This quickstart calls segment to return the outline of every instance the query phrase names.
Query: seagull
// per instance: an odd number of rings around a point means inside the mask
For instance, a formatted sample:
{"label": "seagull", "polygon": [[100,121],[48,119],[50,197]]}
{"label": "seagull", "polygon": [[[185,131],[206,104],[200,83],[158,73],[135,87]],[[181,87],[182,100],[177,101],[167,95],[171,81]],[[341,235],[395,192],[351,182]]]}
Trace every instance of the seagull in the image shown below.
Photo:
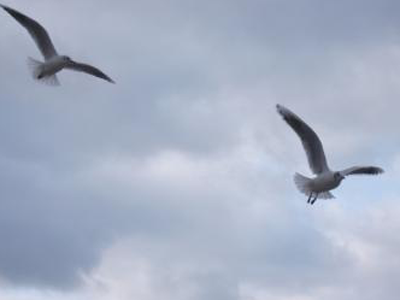
{"label": "seagull", "polygon": [[25,28],[34,40],[37,46],[44,57],[45,61],[41,62],[32,58],[28,57],[28,64],[31,69],[33,77],[36,80],[47,83],[51,85],[60,85],[56,74],[63,69],[67,69],[86,73],[100,78],[114,84],[113,80],[97,68],[87,64],[75,62],[68,56],[58,54],[51,40],[49,35],[44,27],[34,20],[19,12],[7,6],[0,4],[0,6]]}
{"label": "seagull", "polygon": [[317,199],[330,199],[335,197],[329,191],[338,187],[344,178],[349,175],[365,174],[368,175],[375,175],[383,173],[383,169],[372,166],[356,166],[345,169],[341,171],[332,171],[328,166],[322,144],[316,133],[300,118],[291,111],[283,106],[278,104],[276,107],[278,112],[288,124],[296,133],[300,138],[307,156],[310,168],[316,176],[313,178],[309,178],[298,173],[295,173],[294,180],[298,190],[309,197],[307,203],[314,204]]}

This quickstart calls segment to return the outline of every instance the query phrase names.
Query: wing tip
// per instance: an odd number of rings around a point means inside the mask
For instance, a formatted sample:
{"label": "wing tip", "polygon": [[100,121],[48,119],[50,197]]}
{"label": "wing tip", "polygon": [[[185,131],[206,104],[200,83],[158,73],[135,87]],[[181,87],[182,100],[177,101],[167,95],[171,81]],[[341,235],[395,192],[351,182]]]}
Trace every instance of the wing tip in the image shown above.
{"label": "wing tip", "polygon": [[280,104],[276,104],[276,108],[278,113],[282,115],[284,115],[288,110],[288,109]]}
{"label": "wing tip", "polygon": [[366,167],[357,167],[349,168],[347,173],[346,171],[344,174],[344,176],[351,175],[379,175],[385,173],[384,169],[374,166],[368,166]]}
{"label": "wing tip", "polygon": [[382,174],[384,173],[384,169],[380,168],[381,167],[377,167],[373,166],[375,167],[370,167],[368,171],[370,172],[366,173],[372,175],[377,175]]}
{"label": "wing tip", "polygon": [[2,8],[7,12],[12,15],[14,12],[14,14],[19,12],[14,9],[6,5],[0,4],[1,9]]}
{"label": "wing tip", "polygon": [[285,106],[278,104],[276,104],[276,108],[278,113],[285,119],[286,119],[290,116],[295,116],[295,114],[287,108]]}
{"label": "wing tip", "polygon": [[112,79],[106,75],[104,73],[104,76],[96,76],[112,84],[116,84],[116,82]]}

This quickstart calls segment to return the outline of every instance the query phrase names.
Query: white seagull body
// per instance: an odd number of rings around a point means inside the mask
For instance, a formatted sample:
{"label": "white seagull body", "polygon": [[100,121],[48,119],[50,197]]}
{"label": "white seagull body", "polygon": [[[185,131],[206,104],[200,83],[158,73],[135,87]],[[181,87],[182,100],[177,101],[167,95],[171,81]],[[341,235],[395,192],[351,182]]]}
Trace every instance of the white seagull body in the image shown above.
{"label": "white seagull body", "polygon": [[44,57],[45,61],[43,62],[38,61],[31,58],[28,59],[28,63],[31,68],[34,79],[54,85],[59,85],[59,82],[55,74],[64,69],[68,69],[83,72],[100,78],[112,83],[114,83],[114,81],[100,70],[90,65],[79,63],[72,60],[67,56],[61,55],[58,54],[46,30],[38,22],[11,8],[1,4],[0,6],[7,12],[26,29],[34,40],[37,46]]}
{"label": "white seagull body", "polygon": [[277,109],[278,112],[288,124],[297,134],[300,138],[306,153],[311,170],[316,176],[313,178],[309,178],[297,173],[295,174],[294,179],[296,185],[301,192],[308,196],[308,203],[314,204],[317,199],[329,199],[334,197],[329,191],[339,186],[342,180],[349,175],[359,174],[376,175],[384,172],[381,168],[372,166],[356,166],[340,171],[331,171],[328,166],[322,144],[316,133],[302,120],[296,115],[288,109],[278,104]]}

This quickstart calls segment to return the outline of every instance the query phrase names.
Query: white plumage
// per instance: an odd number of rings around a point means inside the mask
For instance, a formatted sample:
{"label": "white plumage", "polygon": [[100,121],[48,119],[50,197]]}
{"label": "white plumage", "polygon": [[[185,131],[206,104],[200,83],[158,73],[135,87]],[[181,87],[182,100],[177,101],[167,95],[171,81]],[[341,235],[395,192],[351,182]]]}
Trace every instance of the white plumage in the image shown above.
{"label": "white plumage", "polygon": [[28,64],[32,72],[34,79],[53,85],[59,85],[59,82],[55,74],[64,69],[68,69],[83,72],[105,80],[114,84],[114,81],[104,73],[98,69],[90,65],[79,63],[72,60],[67,56],[61,55],[58,54],[46,30],[39,23],[23,14],[9,7],[0,4],[0,6],[25,28],[31,36],[45,59],[44,63],[31,58],[28,59]]}
{"label": "white plumage", "polygon": [[288,124],[297,134],[300,138],[306,153],[311,170],[316,176],[313,178],[309,178],[297,173],[295,174],[294,179],[296,185],[300,192],[301,192],[308,196],[308,203],[314,204],[317,199],[329,199],[334,197],[329,191],[338,187],[345,176],[357,174],[376,175],[384,172],[382,168],[371,166],[356,166],[340,171],[331,171],[327,163],[322,144],[316,133],[300,118],[288,109],[278,104],[277,109],[278,112]]}

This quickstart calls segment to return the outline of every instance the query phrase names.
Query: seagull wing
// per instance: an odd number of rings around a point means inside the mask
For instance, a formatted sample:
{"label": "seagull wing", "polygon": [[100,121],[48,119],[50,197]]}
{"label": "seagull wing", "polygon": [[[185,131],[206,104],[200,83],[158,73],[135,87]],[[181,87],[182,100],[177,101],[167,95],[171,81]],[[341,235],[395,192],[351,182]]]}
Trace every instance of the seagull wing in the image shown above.
{"label": "seagull wing", "polygon": [[353,166],[355,167],[348,168],[340,172],[343,176],[354,175],[376,175],[380,174],[384,172],[384,170],[378,167],[370,166]]}
{"label": "seagull wing", "polygon": [[15,10],[6,6],[0,4],[0,6],[19,22],[29,33],[34,40],[39,49],[46,60],[58,54],[57,53],[51,40],[47,32],[39,23],[34,20]]}
{"label": "seagull wing", "polygon": [[302,120],[296,115],[288,109],[278,104],[277,109],[278,112],[288,124],[297,134],[300,138],[306,153],[310,167],[313,173],[316,174],[322,173],[329,170],[323,148],[322,144],[316,133]]}
{"label": "seagull wing", "polygon": [[111,83],[115,83],[111,78],[104,73],[98,69],[92,66],[87,64],[79,63],[72,61],[70,61],[65,68],[68,69],[72,70],[86,73],[105,80]]}

